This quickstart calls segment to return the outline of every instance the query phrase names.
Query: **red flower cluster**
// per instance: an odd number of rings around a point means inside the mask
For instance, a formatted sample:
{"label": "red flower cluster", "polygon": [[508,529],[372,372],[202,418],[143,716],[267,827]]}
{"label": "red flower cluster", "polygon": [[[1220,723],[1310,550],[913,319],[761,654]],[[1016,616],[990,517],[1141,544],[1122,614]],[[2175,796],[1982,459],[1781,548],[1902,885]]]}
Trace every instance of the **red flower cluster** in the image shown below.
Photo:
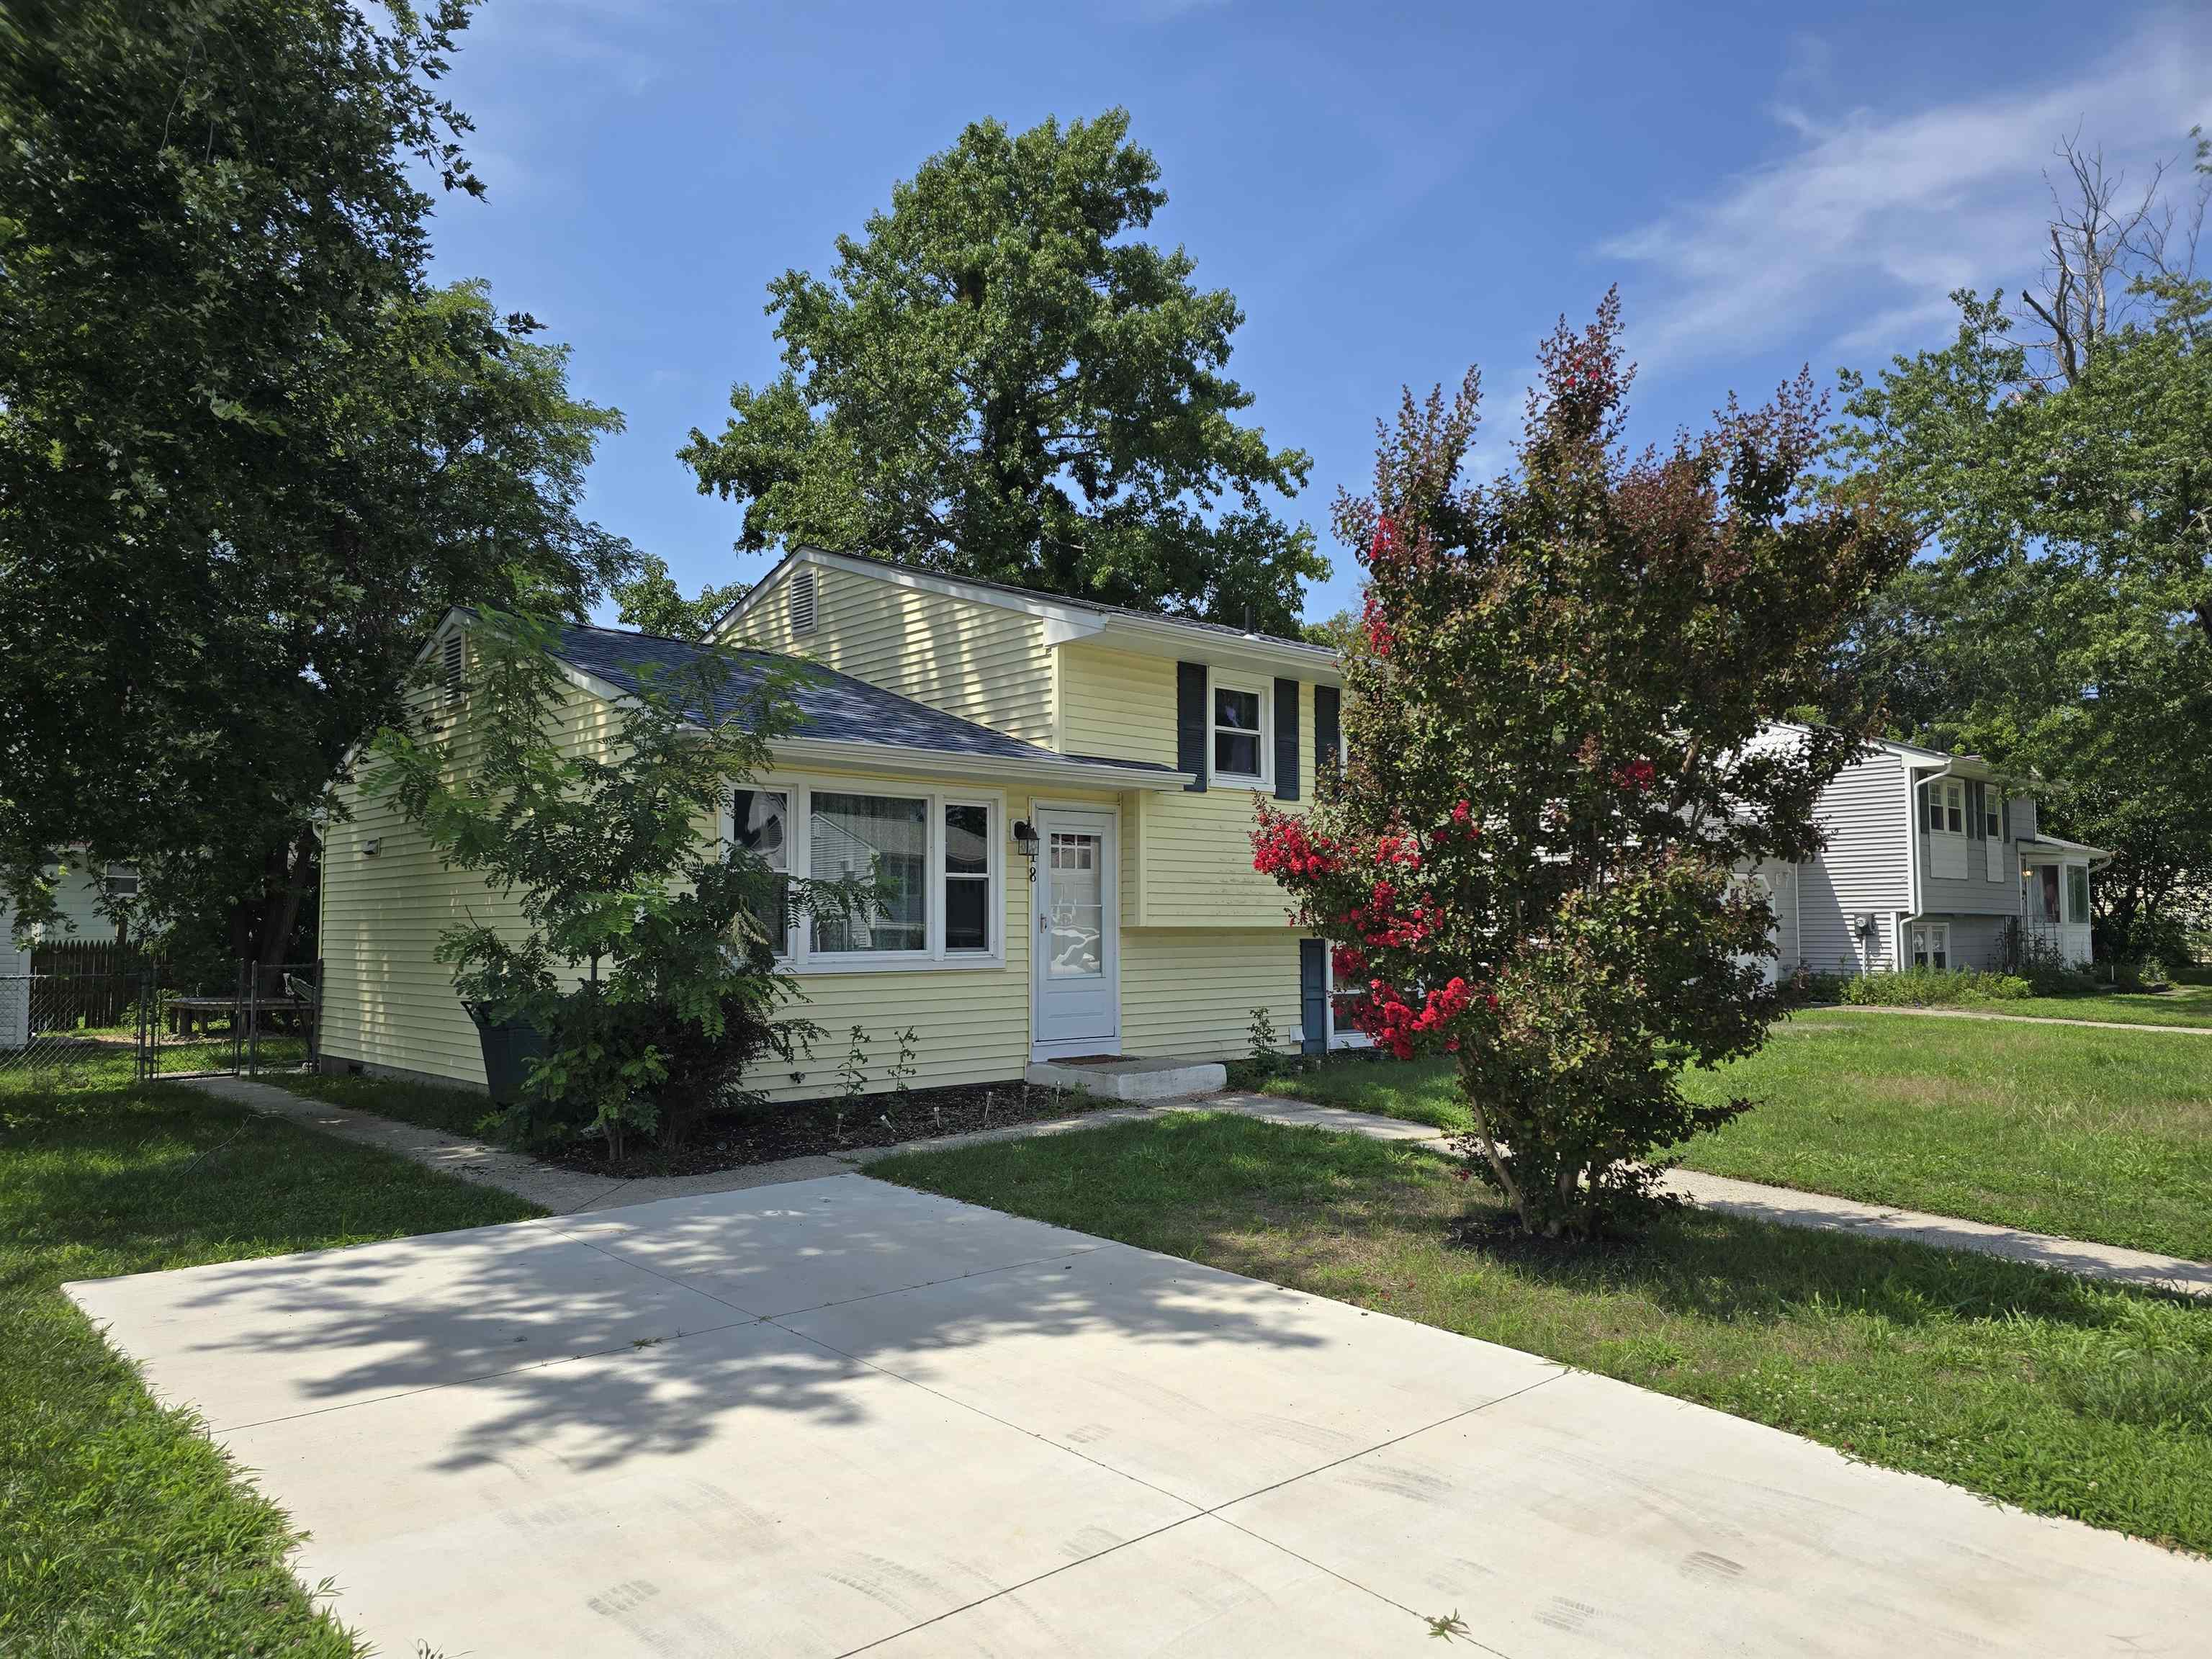
{"label": "red flower cluster", "polygon": [[1332,953],[1332,970],[1338,980],[1347,981],[1357,981],[1367,973],[1368,959],[1364,952],[1352,945],[1340,945],[1334,947]]}
{"label": "red flower cluster", "polygon": [[1378,568],[1394,562],[1401,550],[1395,521],[1387,515],[1379,519],[1370,543],[1369,552],[1370,568]]}
{"label": "red flower cluster", "polygon": [[1373,855],[1376,865],[1401,865],[1409,869],[1419,869],[1421,858],[1418,840],[1412,836],[1386,835],[1377,837]]}
{"label": "red flower cluster", "polygon": [[1616,787],[1639,794],[1649,792],[1653,787],[1656,777],[1656,769],[1650,760],[1640,757],[1613,769],[1612,779]]}
{"label": "red flower cluster", "polygon": [[1370,647],[1377,657],[1388,657],[1395,641],[1395,634],[1370,589],[1363,600],[1362,624]]}
{"label": "red flower cluster", "polygon": [[[1412,1059],[1418,1043],[1467,1008],[1474,995],[1463,979],[1455,976],[1443,987],[1426,993],[1418,1011],[1387,982],[1378,978],[1370,981],[1367,996],[1361,998],[1351,1012],[1358,1027],[1398,1060]],[[1450,1036],[1443,1044],[1448,1051],[1456,1051],[1459,1039]]]}
{"label": "red flower cluster", "polygon": [[1255,870],[1270,876],[1312,878],[1333,873],[1341,867],[1341,860],[1334,845],[1325,838],[1310,836],[1303,817],[1287,815],[1271,818],[1252,835]]}
{"label": "red flower cluster", "polygon": [[1397,911],[1398,888],[1388,879],[1378,879],[1373,885],[1367,902],[1344,914],[1339,920],[1346,927],[1358,933],[1365,945],[1373,949],[1407,949],[1418,945],[1432,933],[1441,916],[1433,907],[1418,903],[1408,915]]}

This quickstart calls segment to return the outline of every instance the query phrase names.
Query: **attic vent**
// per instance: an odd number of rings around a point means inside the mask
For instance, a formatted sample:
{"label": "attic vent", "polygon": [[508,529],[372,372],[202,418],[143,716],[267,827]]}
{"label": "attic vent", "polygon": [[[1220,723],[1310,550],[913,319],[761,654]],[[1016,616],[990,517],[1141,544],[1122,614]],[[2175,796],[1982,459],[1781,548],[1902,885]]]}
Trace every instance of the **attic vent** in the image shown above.
{"label": "attic vent", "polygon": [[464,691],[465,650],[463,635],[457,629],[447,635],[442,643],[442,684],[445,699],[450,704],[459,703]]}
{"label": "attic vent", "polygon": [[815,629],[817,613],[816,573],[811,568],[797,570],[790,579],[787,593],[788,617],[791,632],[794,635],[810,634]]}

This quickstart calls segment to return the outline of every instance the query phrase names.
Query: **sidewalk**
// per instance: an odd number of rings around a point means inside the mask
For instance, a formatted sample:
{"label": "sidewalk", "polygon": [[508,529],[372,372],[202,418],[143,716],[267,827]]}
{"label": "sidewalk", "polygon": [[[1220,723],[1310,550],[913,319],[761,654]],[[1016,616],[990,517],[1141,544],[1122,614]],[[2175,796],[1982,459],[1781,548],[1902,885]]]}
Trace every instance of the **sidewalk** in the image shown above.
{"label": "sidewalk", "polygon": [[[1106,1109],[1064,1118],[830,1156],[808,1157],[690,1176],[626,1179],[589,1176],[479,1142],[304,1097],[272,1085],[228,1077],[191,1080],[190,1086],[357,1143],[374,1146],[463,1179],[492,1185],[561,1215],[841,1175],[896,1154],[1045,1136],[1192,1109],[1233,1112],[1291,1127],[1315,1127],[1389,1140],[1443,1145],[1445,1133],[1427,1126],[1293,1099],[1236,1092],[1155,1106]],[[2212,1264],[1679,1170],[1668,1178],[1668,1187],[1702,1207],[1768,1223],[1975,1252],[2097,1279],[2212,1299]]]}

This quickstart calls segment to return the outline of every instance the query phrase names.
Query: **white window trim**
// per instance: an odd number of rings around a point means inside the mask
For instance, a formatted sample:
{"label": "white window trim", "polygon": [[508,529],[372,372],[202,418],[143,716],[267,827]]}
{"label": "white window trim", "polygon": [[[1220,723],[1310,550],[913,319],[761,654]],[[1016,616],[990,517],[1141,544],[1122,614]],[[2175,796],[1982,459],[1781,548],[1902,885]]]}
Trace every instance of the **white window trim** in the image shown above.
{"label": "white window trim", "polygon": [[[998,969],[1005,965],[1006,933],[1005,888],[1008,823],[1003,792],[968,788],[933,788],[880,780],[791,774],[779,771],[729,787],[722,810],[724,836],[733,842],[733,792],[740,787],[787,796],[786,873],[801,880],[811,877],[811,797],[816,792],[926,801],[927,812],[930,891],[925,946],[921,951],[817,951],[811,946],[811,920],[795,913],[777,959],[786,970],[796,975]],[[989,906],[994,943],[988,951],[948,950],[945,944],[945,808],[950,805],[981,805],[988,813]]]}
{"label": "white window trim", "polygon": [[[1944,819],[1943,827],[1938,828],[1930,823],[1927,808],[1923,810],[1923,829],[1925,833],[1948,836],[1961,841],[1981,838],[1979,825],[1968,826],[1967,798],[1965,780],[1944,777],[1929,780],[1923,786],[1930,803],[1941,806]],[[1948,827],[1953,791],[1956,792],[1961,828],[1954,830]]]}
{"label": "white window trim", "polygon": [[[1944,959],[1943,968],[1936,971],[1949,971],[1954,965],[1949,949],[1949,922],[1921,921],[1911,923],[1908,929],[1908,948],[1911,945],[1910,933],[1924,934],[1927,945],[1926,954],[1929,959],[1925,965],[1934,969],[1936,966],[1934,959],[1939,953]],[[1919,959],[1921,952],[1914,949],[1911,953],[1910,967],[1923,966]]]}
{"label": "white window trim", "polygon": [[[1209,781],[1272,790],[1275,782],[1273,685],[1271,680],[1225,672],[1208,666],[1206,695],[1206,757]],[[1226,732],[1243,735],[1238,728],[1220,726],[1217,721],[1217,692],[1219,689],[1256,695],[1260,711],[1259,747],[1260,771],[1255,774],[1220,770],[1216,762],[1218,734]]]}

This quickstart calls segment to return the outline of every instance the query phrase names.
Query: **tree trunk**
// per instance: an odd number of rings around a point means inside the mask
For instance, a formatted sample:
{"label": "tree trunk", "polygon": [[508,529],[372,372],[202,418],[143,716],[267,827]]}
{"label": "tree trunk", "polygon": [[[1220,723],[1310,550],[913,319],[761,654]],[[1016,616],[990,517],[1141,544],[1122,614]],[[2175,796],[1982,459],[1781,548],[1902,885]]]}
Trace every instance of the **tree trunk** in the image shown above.
{"label": "tree trunk", "polygon": [[264,907],[256,959],[264,966],[283,962],[305,895],[310,872],[315,866],[317,845],[313,831],[304,830],[291,849],[283,885]]}

